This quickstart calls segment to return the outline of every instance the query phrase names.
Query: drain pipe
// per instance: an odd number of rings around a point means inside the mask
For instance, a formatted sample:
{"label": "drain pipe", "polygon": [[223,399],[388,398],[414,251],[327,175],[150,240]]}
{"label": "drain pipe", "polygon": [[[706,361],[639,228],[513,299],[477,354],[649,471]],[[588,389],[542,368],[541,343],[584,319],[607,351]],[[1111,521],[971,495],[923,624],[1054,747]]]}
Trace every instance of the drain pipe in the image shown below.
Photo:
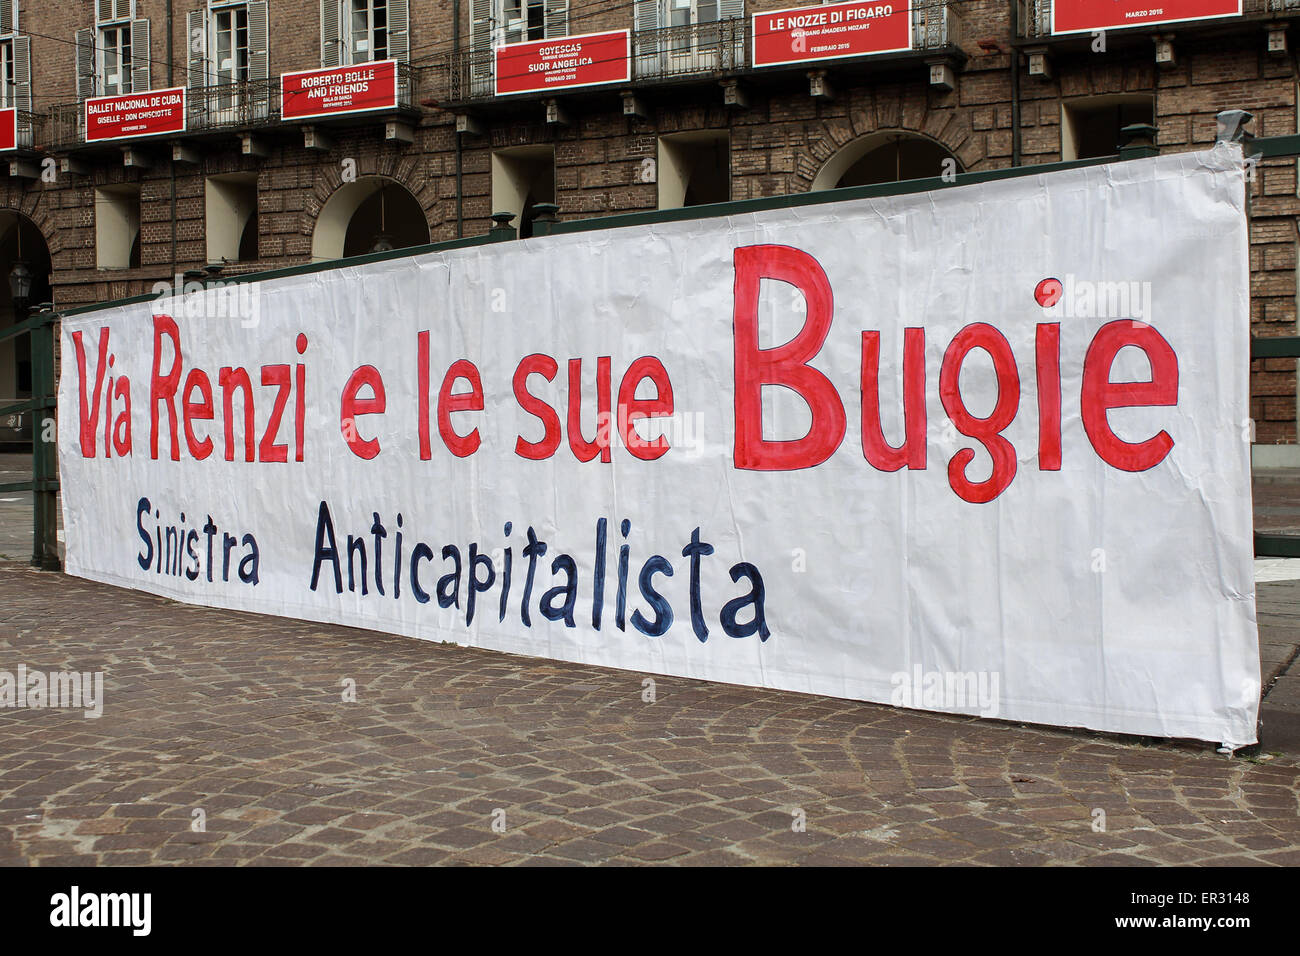
{"label": "drain pipe", "polygon": [[462,135],[458,130],[455,134],[456,200],[457,238],[463,238],[464,232],[463,199],[463,168]]}
{"label": "drain pipe", "polygon": [[[463,159],[462,134],[457,127],[455,134],[456,215],[457,221],[457,238],[463,238],[464,232],[463,199]],[[458,69],[461,62],[460,22],[461,18],[461,0],[453,0],[453,59]]]}
{"label": "drain pipe", "polygon": [[1020,76],[1019,69],[1020,52],[1019,47],[1015,45],[1020,35],[1019,12],[1019,0],[1008,0],[1011,34],[1009,48],[1012,124],[1012,167],[1021,166],[1020,89]]}
{"label": "drain pipe", "polygon": [[[174,277],[178,272],[177,197],[176,165],[173,157],[169,162],[170,186],[171,250],[171,280],[175,282]],[[174,85],[174,0],[166,0],[166,55],[167,61],[166,72],[168,89]]]}

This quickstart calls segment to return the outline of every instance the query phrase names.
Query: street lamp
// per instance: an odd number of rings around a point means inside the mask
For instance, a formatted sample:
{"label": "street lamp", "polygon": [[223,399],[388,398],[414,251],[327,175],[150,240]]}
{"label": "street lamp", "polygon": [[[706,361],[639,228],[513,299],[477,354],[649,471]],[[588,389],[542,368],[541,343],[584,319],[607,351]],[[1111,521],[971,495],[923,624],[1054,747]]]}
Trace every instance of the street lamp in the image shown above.
{"label": "street lamp", "polygon": [[12,301],[16,312],[25,312],[31,296],[33,281],[33,277],[27,263],[21,259],[17,259],[12,265],[8,278]]}
{"label": "street lamp", "polygon": [[16,225],[17,256],[12,266],[8,277],[13,305],[16,314],[25,312],[31,296],[32,286],[32,274],[29,267],[22,254],[21,241],[22,224],[20,220]]}
{"label": "street lamp", "polygon": [[396,248],[392,237],[386,230],[386,210],[384,186],[381,185],[379,192],[380,206],[380,228],[373,241],[370,252],[374,253],[390,251]]}

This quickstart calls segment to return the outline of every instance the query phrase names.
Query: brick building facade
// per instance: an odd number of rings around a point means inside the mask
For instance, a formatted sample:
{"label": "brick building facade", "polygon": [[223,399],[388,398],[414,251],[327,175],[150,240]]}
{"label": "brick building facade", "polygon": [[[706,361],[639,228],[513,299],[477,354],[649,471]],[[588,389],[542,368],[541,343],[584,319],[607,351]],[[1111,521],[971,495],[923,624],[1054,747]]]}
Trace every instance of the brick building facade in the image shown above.
{"label": "brick building facade", "polygon": [[[226,273],[249,272],[365,252],[381,241],[398,246],[483,233],[497,210],[511,211],[526,235],[537,203],[554,202],[563,218],[578,218],[940,174],[944,169],[978,170],[1113,154],[1123,125],[1150,123],[1162,151],[1201,148],[1214,142],[1216,112],[1236,108],[1252,111],[1256,135],[1296,133],[1298,68],[1288,28],[1294,0],[1247,0],[1240,16],[1053,37],[1048,0],[921,0],[876,10],[912,21],[910,50],[754,69],[750,14],[801,5],[790,0],[8,0],[0,0],[0,66],[5,106],[18,109],[18,144],[0,181],[0,269],[20,256],[34,264],[38,289],[62,308],[143,293],[179,273],[219,261]],[[1252,328],[1256,335],[1296,334],[1297,164],[1272,160],[1259,168],[1251,193]],[[492,47],[498,44],[630,30],[631,79],[589,88],[494,97]],[[398,61],[397,106],[307,122],[282,117],[281,73],[387,60]],[[185,134],[87,144],[81,103],[88,97],[144,90],[187,87],[188,122]],[[1295,360],[1257,360],[1251,392],[1260,464],[1298,464]],[[22,391],[21,358],[0,350],[0,399]],[[7,290],[0,287],[0,325],[13,319]]]}

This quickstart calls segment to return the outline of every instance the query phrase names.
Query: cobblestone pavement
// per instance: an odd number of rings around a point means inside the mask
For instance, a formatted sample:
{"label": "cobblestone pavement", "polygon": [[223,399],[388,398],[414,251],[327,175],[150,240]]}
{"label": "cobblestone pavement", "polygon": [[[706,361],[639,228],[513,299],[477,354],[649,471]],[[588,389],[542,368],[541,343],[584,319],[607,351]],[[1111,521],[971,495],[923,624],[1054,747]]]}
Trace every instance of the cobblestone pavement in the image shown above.
{"label": "cobblestone pavement", "polygon": [[[1096,735],[925,714],[832,699],[656,677],[656,702],[643,702],[643,675],[525,658],[344,628],[187,606],[146,595],[0,563],[0,668],[104,670],[106,699],[101,719],[58,710],[0,710],[0,864],[176,863],[239,864],[613,863],[744,864],[1300,864],[1300,759],[1227,759],[1203,745],[1122,741]],[[356,681],[356,703],[340,699],[347,679]]]}
{"label": "cobblestone pavement", "polygon": [[[25,561],[31,557],[33,528],[32,505],[32,496],[30,492],[0,492],[0,561],[8,560]],[[32,473],[32,459],[30,454],[21,455],[16,453],[0,452],[0,483],[25,481],[30,480]]]}

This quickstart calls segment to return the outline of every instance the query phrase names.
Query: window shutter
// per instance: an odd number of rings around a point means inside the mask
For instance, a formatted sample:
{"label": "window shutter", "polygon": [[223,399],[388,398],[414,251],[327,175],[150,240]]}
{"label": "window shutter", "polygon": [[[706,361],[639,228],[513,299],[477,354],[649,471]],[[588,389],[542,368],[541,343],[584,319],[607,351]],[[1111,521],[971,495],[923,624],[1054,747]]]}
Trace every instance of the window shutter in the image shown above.
{"label": "window shutter", "polygon": [[479,52],[490,50],[492,45],[492,29],[493,21],[491,0],[471,0],[471,50]]}
{"label": "window shutter", "polygon": [[30,60],[30,37],[23,36],[14,38],[13,44],[15,87],[15,94],[14,105],[21,111],[32,112],[32,94]]}
{"label": "window shutter", "polygon": [[151,89],[151,61],[150,22],[146,19],[132,21],[131,28],[131,84],[132,92],[141,92]]}
{"label": "window shutter", "polygon": [[734,69],[743,66],[744,56],[744,0],[719,0],[719,16],[722,21],[733,21],[724,28],[723,38],[724,42],[722,69]]}
{"label": "window shutter", "polygon": [[409,58],[409,0],[389,0],[387,17],[388,27],[388,42],[389,58],[405,63]]}
{"label": "window shutter", "polygon": [[339,66],[341,62],[341,37],[339,0],[321,0],[320,5],[321,29],[321,67],[326,68]]}
{"label": "window shutter", "polygon": [[95,30],[88,28],[77,30],[75,34],[77,85],[77,95],[80,100],[94,96],[96,91],[95,50]]}
{"label": "window shutter", "polygon": [[660,72],[660,39],[655,32],[661,28],[661,11],[660,0],[635,0],[636,58],[636,70],[638,75],[648,74],[653,75]]}
{"label": "window shutter", "polygon": [[119,20],[131,20],[133,12],[132,7],[133,5],[132,0],[115,0],[114,7],[114,19]]}
{"label": "window shutter", "polygon": [[206,10],[188,11],[186,17],[187,49],[187,85],[191,88],[201,88],[207,86],[207,74],[206,55],[207,45]]}
{"label": "window shutter", "polygon": [[492,50],[494,27],[492,0],[471,0],[470,64],[471,94],[476,95],[492,92],[492,78],[494,67]]}
{"label": "window shutter", "polygon": [[556,38],[568,36],[568,19],[569,5],[568,0],[544,0],[545,38]]}
{"label": "window shutter", "polygon": [[111,22],[113,18],[113,0],[97,0],[96,5],[96,12],[97,22]]}
{"label": "window shutter", "polygon": [[256,0],[247,4],[249,48],[249,80],[266,80],[269,76],[269,6],[266,0]]}
{"label": "window shutter", "polygon": [[16,4],[17,0],[0,0],[0,34],[9,34],[15,31],[16,25]]}

